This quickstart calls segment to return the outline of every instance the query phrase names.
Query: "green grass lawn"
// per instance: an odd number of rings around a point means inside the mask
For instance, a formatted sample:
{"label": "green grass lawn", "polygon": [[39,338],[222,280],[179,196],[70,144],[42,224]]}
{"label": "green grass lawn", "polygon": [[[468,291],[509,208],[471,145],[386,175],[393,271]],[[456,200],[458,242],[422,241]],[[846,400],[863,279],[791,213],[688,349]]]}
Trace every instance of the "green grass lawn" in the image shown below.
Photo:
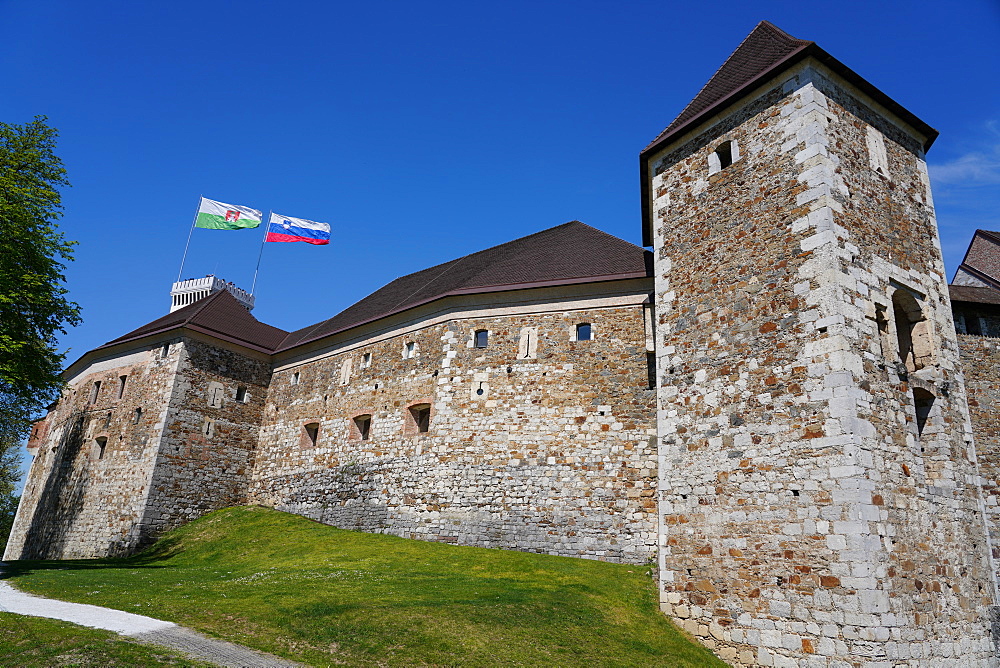
{"label": "green grass lawn", "polygon": [[183,659],[177,653],[137,643],[111,632],[92,629],[54,620],[22,616],[0,612],[0,665],[22,668],[78,667],[83,668],[133,668],[137,666],[174,666],[184,668],[208,668],[211,664]]}
{"label": "green grass lawn", "polygon": [[147,551],[129,559],[10,563],[9,576],[24,590],[63,599],[107,606],[171,621],[254,648],[313,665],[443,666],[544,665],[581,666],[722,666],[726,665],[683,635],[657,610],[655,585],[644,567],[534,554],[448,545],[335,529],[304,518],[267,509],[242,507],[215,512],[172,532]]}

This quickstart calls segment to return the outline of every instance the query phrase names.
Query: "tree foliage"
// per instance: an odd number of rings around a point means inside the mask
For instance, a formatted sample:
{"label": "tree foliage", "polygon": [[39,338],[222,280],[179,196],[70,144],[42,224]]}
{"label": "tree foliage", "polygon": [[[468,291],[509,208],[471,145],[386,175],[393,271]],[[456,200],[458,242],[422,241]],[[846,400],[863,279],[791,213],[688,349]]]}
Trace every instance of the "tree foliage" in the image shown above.
{"label": "tree foliage", "polygon": [[12,526],[19,499],[14,493],[14,489],[20,474],[18,453],[16,449],[17,443],[5,443],[0,439],[0,557],[2,557]]}
{"label": "tree foliage", "polygon": [[61,160],[54,153],[57,131],[45,124],[45,117],[38,117],[23,126],[0,123],[0,448],[25,436],[33,417],[60,392],[63,384],[60,373],[65,355],[57,350],[55,335],[80,322],[79,307],[65,297],[63,262],[71,260],[74,242],[66,241],[55,223],[62,211],[59,187],[69,185]]}

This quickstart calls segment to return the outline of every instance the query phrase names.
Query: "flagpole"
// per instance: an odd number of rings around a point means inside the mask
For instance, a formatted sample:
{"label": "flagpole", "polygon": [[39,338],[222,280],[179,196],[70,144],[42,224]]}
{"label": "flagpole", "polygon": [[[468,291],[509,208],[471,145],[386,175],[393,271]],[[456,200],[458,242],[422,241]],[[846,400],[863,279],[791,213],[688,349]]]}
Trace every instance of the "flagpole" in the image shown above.
{"label": "flagpole", "polygon": [[196,212],[194,216],[185,247],[178,275],[177,282],[180,282],[189,247],[190,241],[195,227],[203,196],[199,194],[198,205],[196,208]]}
{"label": "flagpole", "polygon": [[264,222],[264,234],[262,238],[262,241],[255,270],[250,294],[253,296],[262,256],[263,250],[266,240],[268,229],[269,231],[270,219],[273,211],[269,210],[268,214]]}

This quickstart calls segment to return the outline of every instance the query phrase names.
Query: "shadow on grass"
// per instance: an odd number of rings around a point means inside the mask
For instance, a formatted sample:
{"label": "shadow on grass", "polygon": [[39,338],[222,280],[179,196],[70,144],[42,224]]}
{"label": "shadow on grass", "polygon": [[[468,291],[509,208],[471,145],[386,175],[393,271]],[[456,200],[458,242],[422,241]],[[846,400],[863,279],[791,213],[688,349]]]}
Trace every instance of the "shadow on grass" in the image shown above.
{"label": "shadow on grass", "polygon": [[184,552],[179,540],[172,537],[166,537],[138,554],[128,557],[92,559],[52,560],[20,560],[4,562],[4,567],[0,569],[0,580],[15,578],[41,571],[62,571],[124,569],[162,569],[170,567],[162,563]]}

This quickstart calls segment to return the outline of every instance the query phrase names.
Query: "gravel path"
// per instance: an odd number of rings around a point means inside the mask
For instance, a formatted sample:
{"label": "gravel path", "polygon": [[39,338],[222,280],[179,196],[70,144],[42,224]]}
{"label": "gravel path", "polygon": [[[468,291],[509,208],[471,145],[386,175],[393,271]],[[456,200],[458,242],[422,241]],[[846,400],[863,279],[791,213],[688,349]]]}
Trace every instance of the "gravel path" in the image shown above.
{"label": "gravel path", "polygon": [[[134,638],[142,642],[165,646],[219,666],[238,668],[262,668],[266,667],[293,668],[301,665],[225,641],[213,639],[174,623],[98,606],[58,601],[20,592],[7,582],[0,580],[0,611],[4,612],[63,620],[84,626],[108,630]],[[0,561],[0,574],[3,565]]]}

